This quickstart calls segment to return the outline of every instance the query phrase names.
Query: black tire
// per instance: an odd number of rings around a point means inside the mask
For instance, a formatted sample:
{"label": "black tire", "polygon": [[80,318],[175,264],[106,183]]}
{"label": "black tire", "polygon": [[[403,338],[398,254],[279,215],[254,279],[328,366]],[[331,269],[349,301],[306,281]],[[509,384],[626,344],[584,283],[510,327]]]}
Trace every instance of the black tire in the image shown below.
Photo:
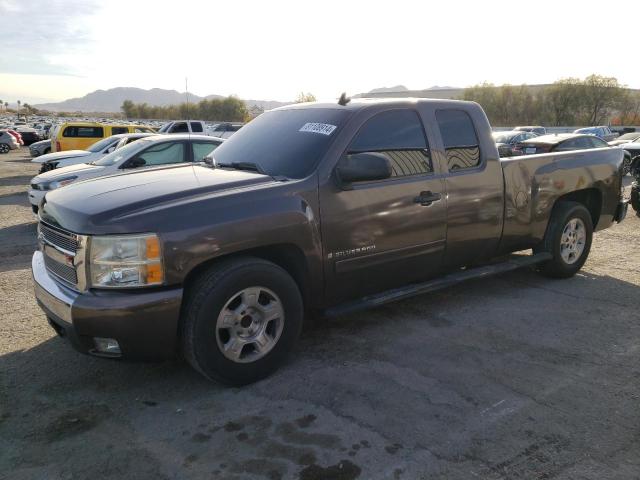
{"label": "black tire", "polygon": [[632,159],[631,164],[630,171],[631,175],[639,179],[640,175],[640,156],[637,156]]}
{"label": "black tire", "polygon": [[638,185],[634,185],[631,190],[630,201],[632,207],[640,217],[640,184]]}
{"label": "black tire", "polygon": [[[588,257],[592,241],[593,231],[593,225],[590,213],[583,205],[577,202],[564,201],[557,204],[554,208],[543,241],[534,249],[534,253],[547,252],[552,253],[553,259],[540,265],[539,270],[543,275],[553,278],[568,278],[574,275],[581,269]],[[565,228],[573,219],[579,219],[584,226],[586,237],[584,241],[584,247],[579,257],[570,263],[566,262],[561,255],[561,241]]]}
{"label": "black tire", "polygon": [[43,153],[43,154],[47,154],[51,153],[51,149],[50,148],[46,148]]}
{"label": "black tire", "polygon": [[[303,301],[298,286],[287,272],[273,263],[255,257],[245,257],[221,262],[201,274],[189,288],[182,314],[182,349],[185,359],[198,371],[208,378],[230,385],[238,386],[252,383],[269,375],[279,367],[293,348],[301,332],[304,315]],[[218,317],[227,303],[244,289],[258,286],[272,291],[279,298],[284,314],[282,330],[273,347],[264,356],[248,363],[240,363],[227,358],[218,343],[220,332],[216,325]]]}
{"label": "black tire", "polygon": [[10,147],[8,144],[2,143],[0,145],[0,154],[4,154],[9,153],[10,149]]}
{"label": "black tire", "polygon": [[632,159],[630,154],[626,153],[625,152],[623,159],[623,168],[622,175],[624,176],[630,173],[632,169]]}

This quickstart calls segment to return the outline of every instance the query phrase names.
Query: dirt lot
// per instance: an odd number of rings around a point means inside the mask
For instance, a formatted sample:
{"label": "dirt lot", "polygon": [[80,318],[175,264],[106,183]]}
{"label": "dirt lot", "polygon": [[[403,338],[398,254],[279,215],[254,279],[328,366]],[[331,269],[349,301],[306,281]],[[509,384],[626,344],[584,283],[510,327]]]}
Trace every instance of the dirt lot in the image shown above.
{"label": "dirt lot", "polygon": [[582,273],[570,280],[552,281],[525,270],[330,321],[306,334],[289,363],[270,379],[238,390],[207,382],[183,363],[133,364],[81,356],[55,335],[33,299],[29,260],[35,245],[35,223],[26,198],[26,185],[37,169],[29,162],[26,151],[0,156],[0,478],[5,479],[259,479],[513,479],[640,479],[640,254],[640,220],[631,213],[624,223],[596,235],[591,255]]}

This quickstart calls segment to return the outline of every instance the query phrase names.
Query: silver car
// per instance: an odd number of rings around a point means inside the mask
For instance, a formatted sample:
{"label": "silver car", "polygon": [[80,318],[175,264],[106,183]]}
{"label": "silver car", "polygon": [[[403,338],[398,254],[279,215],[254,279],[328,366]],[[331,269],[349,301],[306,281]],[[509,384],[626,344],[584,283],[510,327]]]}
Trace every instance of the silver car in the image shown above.
{"label": "silver car", "polygon": [[16,138],[7,131],[3,129],[0,133],[0,154],[4,154],[9,152],[11,150],[18,149],[20,145],[19,144]]}
{"label": "silver car", "polygon": [[38,175],[31,180],[28,195],[34,213],[38,212],[39,207],[47,192],[72,183],[120,173],[132,169],[149,168],[184,162],[202,162],[216,148],[223,143],[224,139],[206,136],[183,134],[174,135],[153,135],[140,139],[110,153],[91,163],[82,163],[54,169]]}

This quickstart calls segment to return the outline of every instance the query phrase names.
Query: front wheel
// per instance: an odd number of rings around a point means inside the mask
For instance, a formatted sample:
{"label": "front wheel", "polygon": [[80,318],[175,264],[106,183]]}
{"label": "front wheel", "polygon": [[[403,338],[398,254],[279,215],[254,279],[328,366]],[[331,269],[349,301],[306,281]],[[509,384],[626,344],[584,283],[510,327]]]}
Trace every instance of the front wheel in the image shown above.
{"label": "front wheel", "polygon": [[623,177],[631,172],[632,164],[632,159],[630,154],[625,154],[623,160],[623,164],[622,173]]}
{"label": "front wheel", "polygon": [[582,204],[575,202],[562,202],[554,207],[543,241],[534,249],[534,253],[545,252],[551,253],[552,259],[542,264],[539,269],[542,274],[554,278],[567,278],[573,276],[582,268],[589,254],[593,235],[593,225],[590,213]]}
{"label": "front wheel", "polygon": [[182,344],[184,357],[196,369],[208,378],[232,385],[242,385],[254,382],[267,376],[278,368],[297,341],[303,324],[303,302],[297,284],[287,272],[273,263],[257,258],[245,258],[223,261],[203,273],[189,289],[182,318]]}
{"label": "front wheel", "polygon": [[10,149],[9,145],[3,143],[1,144],[0,145],[0,152],[1,154],[5,154],[9,152],[10,150]]}

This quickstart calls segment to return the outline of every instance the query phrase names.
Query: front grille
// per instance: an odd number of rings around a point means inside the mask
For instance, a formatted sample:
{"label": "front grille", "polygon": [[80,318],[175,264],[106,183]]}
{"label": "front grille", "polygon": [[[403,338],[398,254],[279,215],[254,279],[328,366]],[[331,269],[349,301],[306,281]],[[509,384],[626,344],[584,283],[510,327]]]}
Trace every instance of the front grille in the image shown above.
{"label": "front grille", "polygon": [[78,269],[80,269],[80,276],[84,279],[83,260],[84,250],[82,247],[81,237],[61,229],[52,226],[40,221],[39,228],[39,236],[42,248],[45,266],[48,272],[62,281],[75,288],[84,288],[79,283],[79,276]]}
{"label": "front grille", "polygon": [[43,223],[40,223],[40,233],[45,242],[73,254],[77,253],[78,243],[76,236],[70,233],[63,232],[52,228]]}
{"label": "front grille", "polygon": [[73,285],[77,285],[77,274],[75,268],[58,262],[54,260],[46,255],[44,255],[44,260],[45,266],[49,272],[51,272],[62,280]]}

